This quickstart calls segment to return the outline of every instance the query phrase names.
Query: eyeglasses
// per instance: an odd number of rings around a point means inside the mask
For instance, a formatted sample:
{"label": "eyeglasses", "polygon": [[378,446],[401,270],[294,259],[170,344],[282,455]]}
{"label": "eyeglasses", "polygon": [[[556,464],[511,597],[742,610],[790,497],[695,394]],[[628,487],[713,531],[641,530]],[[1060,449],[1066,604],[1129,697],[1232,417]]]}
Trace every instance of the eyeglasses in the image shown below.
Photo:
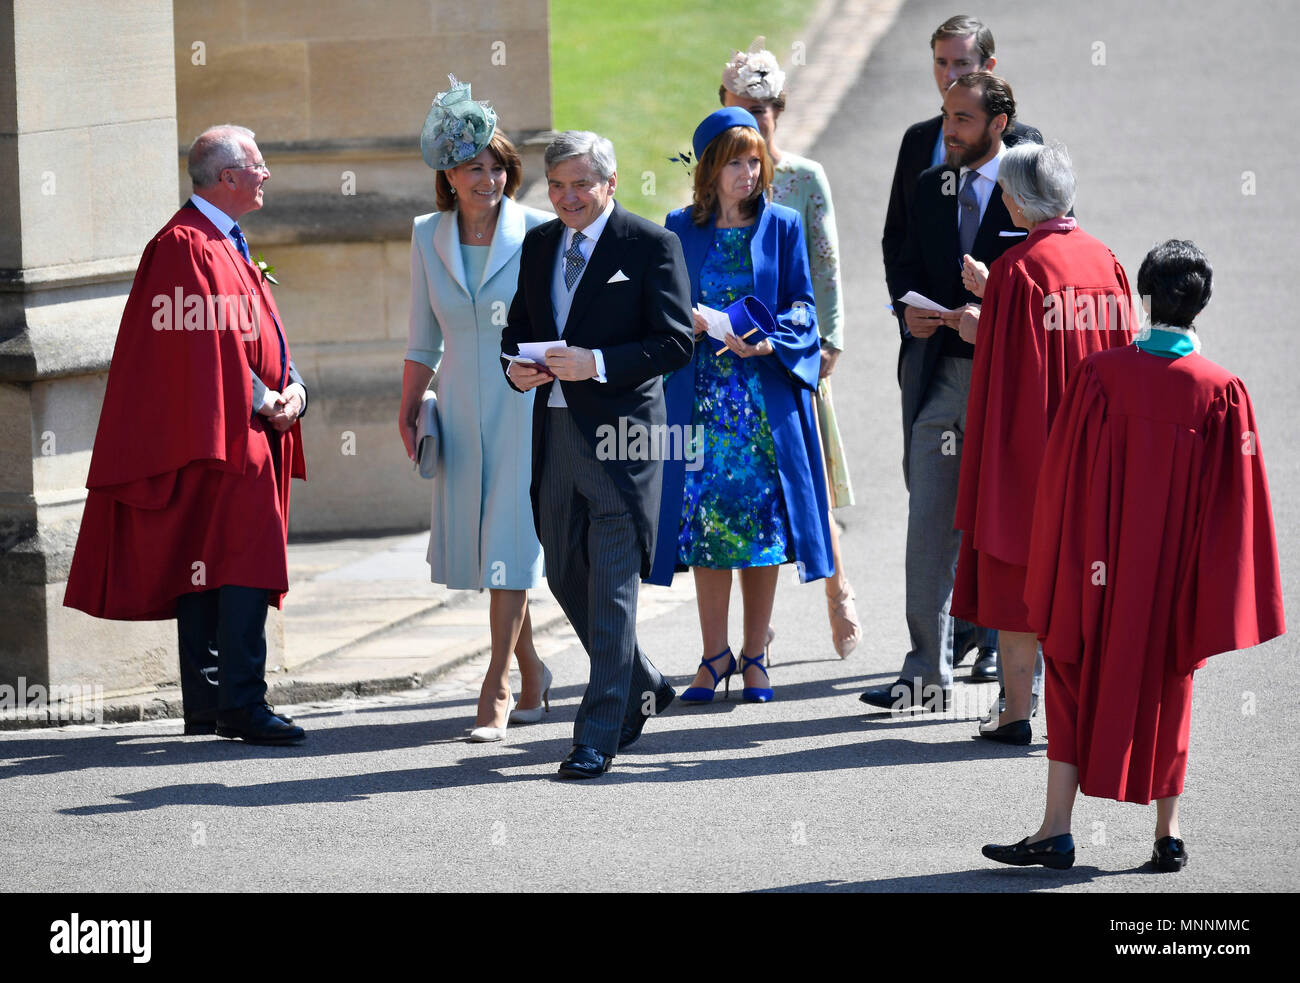
{"label": "eyeglasses", "polygon": [[257,169],[269,175],[269,169],[264,161],[258,161],[241,165],[231,165],[225,169]]}

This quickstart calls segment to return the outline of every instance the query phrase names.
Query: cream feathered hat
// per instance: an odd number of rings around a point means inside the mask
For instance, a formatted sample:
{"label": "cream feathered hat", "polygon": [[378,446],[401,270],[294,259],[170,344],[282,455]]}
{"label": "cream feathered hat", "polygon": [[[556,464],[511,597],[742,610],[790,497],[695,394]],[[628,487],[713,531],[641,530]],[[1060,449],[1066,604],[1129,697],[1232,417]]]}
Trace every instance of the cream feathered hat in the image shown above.
{"label": "cream feathered hat", "polygon": [[761,100],[774,100],[779,98],[785,86],[786,77],[773,53],[765,48],[765,36],[757,36],[746,52],[736,51],[730,61],[725,64],[722,77],[722,85],[735,95]]}

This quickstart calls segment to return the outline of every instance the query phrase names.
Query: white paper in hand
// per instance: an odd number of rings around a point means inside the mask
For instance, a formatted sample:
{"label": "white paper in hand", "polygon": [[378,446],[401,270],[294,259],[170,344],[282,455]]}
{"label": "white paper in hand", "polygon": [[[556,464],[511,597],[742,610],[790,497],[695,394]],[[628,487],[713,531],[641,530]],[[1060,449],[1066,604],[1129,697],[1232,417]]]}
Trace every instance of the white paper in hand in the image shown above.
{"label": "white paper in hand", "polygon": [[909,291],[903,297],[898,298],[898,302],[918,309],[941,313],[952,313],[952,311],[914,291]]}
{"label": "white paper in hand", "polygon": [[506,355],[502,356],[510,361],[545,365],[545,355],[547,351],[568,348],[565,340],[561,339],[556,341],[536,342],[519,342],[519,356],[515,357]]}
{"label": "white paper in hand", "polygon": [[732,331],[730,318],[723,312],[699,303],[695,308],[706,321],[707,331],[708,336],[720,342],[725,342],[726,336]]}

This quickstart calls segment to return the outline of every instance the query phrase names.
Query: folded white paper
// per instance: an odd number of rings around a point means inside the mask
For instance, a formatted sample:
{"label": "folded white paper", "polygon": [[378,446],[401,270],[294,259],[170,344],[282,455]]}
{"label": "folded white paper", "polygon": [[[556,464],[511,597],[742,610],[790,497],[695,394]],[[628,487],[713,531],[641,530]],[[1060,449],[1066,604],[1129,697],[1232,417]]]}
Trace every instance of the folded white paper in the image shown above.
{"label": "folded white paper", "polygon": [[502,357],[513,362],[540,364],[544,365],[546,351],[568,348],[567,343],[561,339],[556,341],[538,342],[525,342],[519,343],[519,356],[502,355]]}
{"label": "folded white paper", "polygon": [[699,303],[695,309],[705,318],[708,336],[720,342],[725,342],[726,336],[732,331],[730,318],[723,312]]}
{"label": "folded white paper", "polygon": [[903,297],[898,298],[898,302],[911,307],[941,313],[951,313],[952,311],[914,291],[909,291]]}

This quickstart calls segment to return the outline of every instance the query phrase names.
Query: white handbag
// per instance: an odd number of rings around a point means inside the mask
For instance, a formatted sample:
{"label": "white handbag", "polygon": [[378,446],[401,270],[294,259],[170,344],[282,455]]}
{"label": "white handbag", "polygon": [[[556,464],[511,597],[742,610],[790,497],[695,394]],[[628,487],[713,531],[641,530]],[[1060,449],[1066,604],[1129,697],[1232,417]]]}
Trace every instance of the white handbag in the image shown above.
{"label": "white handbag", "polygon": [[421,477],[428,479],[435,477],[438,468],[441,450],[441,437],[436,395],[431,389],[424,393],[418,414],[416,434],[416,462]]}

